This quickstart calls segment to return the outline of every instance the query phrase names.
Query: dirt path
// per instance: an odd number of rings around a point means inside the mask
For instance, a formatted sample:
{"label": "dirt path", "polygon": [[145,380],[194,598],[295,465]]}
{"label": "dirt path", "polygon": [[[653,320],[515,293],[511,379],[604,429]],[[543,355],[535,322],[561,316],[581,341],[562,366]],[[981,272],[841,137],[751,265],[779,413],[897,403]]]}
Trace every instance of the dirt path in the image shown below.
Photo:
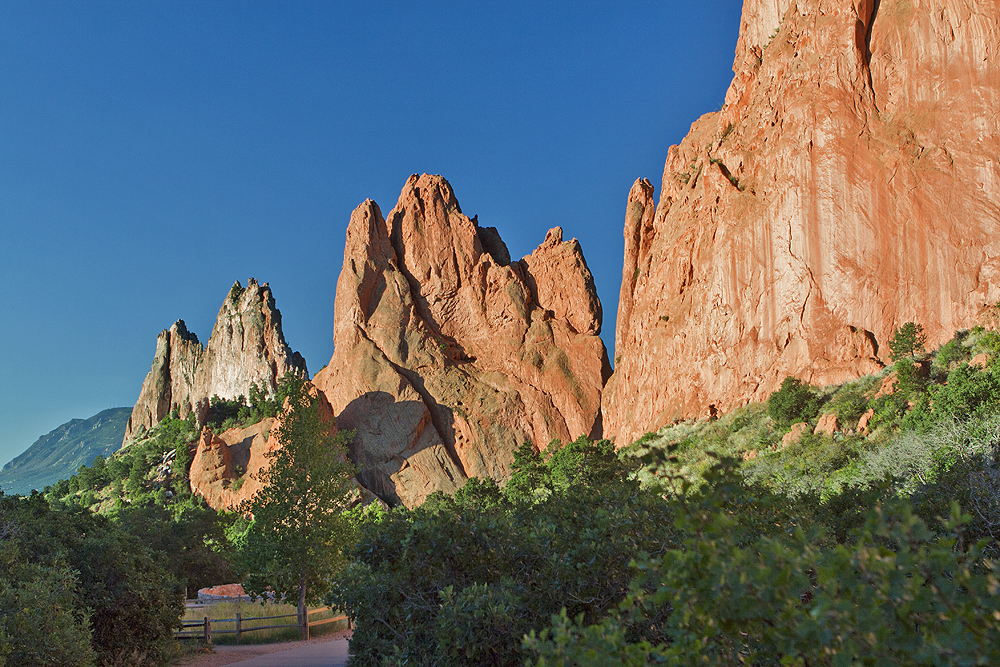
{"label": "dirt path", "polygon": [[[191,656],[178,663],[181,667],[220,667],[262,656],[294,649],[337,641],[344,642],[351,637],[350,631],[338,632],[305,641],[281,642],[272,644],[229,646],[216,646],[213,652],[206,652]],[[273,664],[277,665],[283,663],[276,656]]]}

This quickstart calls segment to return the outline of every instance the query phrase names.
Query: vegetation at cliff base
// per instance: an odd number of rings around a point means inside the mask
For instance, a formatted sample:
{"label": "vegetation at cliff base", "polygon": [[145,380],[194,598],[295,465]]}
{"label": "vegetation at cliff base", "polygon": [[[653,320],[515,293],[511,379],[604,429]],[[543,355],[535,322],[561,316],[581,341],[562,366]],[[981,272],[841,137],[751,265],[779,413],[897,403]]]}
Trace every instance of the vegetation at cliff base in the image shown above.
{"label": "vegetation at cliff base", "polygon": [[349,610],[353,618],[352,665],[736,665],[1000,665],[1000,550],[993,535],[1000,526],[1000,377],[995,334],[974,329],[928,356],[918,336],[908,341],[892,369],[839,387],[815,387],[788,379],[766,404],[747,406],[715,420],[676,424],[617,454],[608,442],[554,443],[542,454],[526,446],[517,452],[507,485],[473,479],[452,498],[435,493],[418,509],[356,511],[358,542],[346,551],[351,563],[335,580],[328,600]]}
{"label": "vegetation at cliff base", "polygon": [[616,456],[611,442],[580,439],[564,446],[554,442],[544,456],[527,444],[517,452],[510,481],[502,489],[490,480],[472,479],[452,497],[435,492],[419,509],[383,511],[375,507],[355,511],[359,539],[346,553],[352,564],[337,577],[328,601],[349,611],[355,624],[351,648],[353,665],[523,665],[522,636],[563,609],[595,623],[624,598],[632,575],[628,563],[637,552],[661,550],[673,541],[671,507],[660,495],[644,492],[632,474],[638,462]]}
{"label": "vegetation at cliff base", "polygon": [[80,507],[53,509],[40,494],[25,497],[0,495],[0,664],[21,667],[60,665],[145,666],[160,665],[173,649],[173,629],[182,613],[182,587],[167,571],[165,556],[152,550],[109,520]]}
{"label": "vegetation at cliff base", "polygon": [[[675,423],[618,452],[609,441],[553,441],[542,452],[527,442],[516,451],[505,483],[472,478],[452,496],[434,493],[418,508],[390,508],[378,502],[346,509],[354,500],[344,445],[351,434],[331,438],[301,380],[284,385],[286,410],[263,492],[239,509],[244,516],[217,514],[191,495],[186,475],[196,434],[194,420],[173,414],[127,448],[30,498],[0,498],[0,656],[9,664],[154,664],[166,657],[182,585],[243,580],[248,591],[328,603],[348,611],[354,625],[350,664],[355,667],[736,665],[774,666],[1000,665],[1000,335],[980,329],[965,332],[930,354],[918,325],[899,328],[891,368],[837,387],[816,387],[789,377],[766,403],[746,406],[716,419]],[[271,413],[278,399],[215,403],[218,425]],[[150,607],[113,606],[144,632],[112,637],[104,630],[110,602],[127,592]],[[31,654],[30,633],[48,633],[50,654]],[[121,572],[126,579],[113,590],[101,587]],[[40,618],[39,603],[52,612]]]}

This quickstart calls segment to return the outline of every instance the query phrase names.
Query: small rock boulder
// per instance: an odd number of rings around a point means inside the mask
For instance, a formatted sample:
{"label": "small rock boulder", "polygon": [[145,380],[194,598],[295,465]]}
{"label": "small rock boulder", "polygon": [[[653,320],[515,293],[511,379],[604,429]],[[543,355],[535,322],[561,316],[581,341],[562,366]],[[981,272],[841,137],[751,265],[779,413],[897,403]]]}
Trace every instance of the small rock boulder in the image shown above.
{"label": "small rock boulder", "polygon": [[783,436],[782,441],[782,448],[784,448],[800,441],[803,435],[809,432],[809,423],[801,422],[792,425],[790,431]]}
{"label": "small rock boulder", "polygon": [[821,415],[816,427],[813,432],[815,434],[823,434],[831,436],[839,429],[838,420],[836,414],[829,413]]}
{"label": "small rock boulder", "polygon": [[857,427],[858,432],[863,435],[868,435],[868,426],[872,417],[874,416],[874,410],[869,408],[860,418]]}

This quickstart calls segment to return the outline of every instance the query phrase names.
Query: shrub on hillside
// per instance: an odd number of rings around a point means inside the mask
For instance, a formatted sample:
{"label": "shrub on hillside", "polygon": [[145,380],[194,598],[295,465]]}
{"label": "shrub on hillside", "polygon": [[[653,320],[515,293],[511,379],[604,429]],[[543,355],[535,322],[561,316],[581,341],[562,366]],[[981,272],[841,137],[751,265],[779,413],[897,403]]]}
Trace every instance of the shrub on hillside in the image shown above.
{"label": "shrub on hillside", "polygon": [[968,353],[961,343],[957,335],[956,337],[944,344],[938,351],[935,356],[934,363],[942,369],[946,371],[950,369],[953,364],[964,360],[968,357]]}
{"label": "shrub on hillside", "polygon": [[707,487],[685,505],[676,522],[685,536],[681,543],[654,554],[638,555],[628,598],[614,611],[596,625],[565,611],[552,617],[551,628],[528,636],[524,647],[536,656],[529,665],[593,666],[666,664],[720,666],[747,664],[769,667],[784,665],[1000,665],[1000,597],[995,594],[1000,565],[983,557],[983,542],[969,544],[964,533],[969,518],[953,504],[942,536],[935,535],[904,500],[878,505],[869,511],[863,528],[844,544],[830,544],[815,525],[768,533],[756,532],[733,505],[763,506],[776,500],[754,496],[739,484],[730,467],[712,470]]}
{"label": "shrub on hillside", "polygon": [[844,428],[854,428],[863,414],[869,409],[869,400],[859,388],[849,387],[838,392],[831,401],[828,409],[837,416],[839,424]]}
{"label": "shrub on hillside", "polygon": [[922,325],[911,322],[907,322],[896,330],[889,342],[890,358],[894,362],[906,357],[911,357],[923,354],[925,350],[926,338]]}
{"label": "shrub on hillside", "polygon": [[786,427],[793,423],[812,420],[818,412],[821,402],[820,398],[810,385],[803,383],[798,378],[787,377],[782,383],[781,387],[768,398],[768,413],[775,422]]}

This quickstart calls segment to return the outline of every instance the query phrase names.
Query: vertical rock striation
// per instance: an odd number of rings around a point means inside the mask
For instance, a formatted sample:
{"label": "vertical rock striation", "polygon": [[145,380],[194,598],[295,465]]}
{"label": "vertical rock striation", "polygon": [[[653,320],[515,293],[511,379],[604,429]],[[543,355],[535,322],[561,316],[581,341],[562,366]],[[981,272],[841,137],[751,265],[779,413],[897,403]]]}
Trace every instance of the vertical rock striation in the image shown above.
{"label": "vertical rock striation", "polygon": [[629,195],[625,229],[626,249],[616,343],[616,373],[603,394],[606,433],[621,446],[670,421],[765,398],[788,374],[818,384],[843,381],[878,369],[885,361],[885,344],[896,327],[910,320],[922,323],[932,345],[975,323],[1000,297],[1000,0],[745,0],[734,66],[735,75],[722,110],[699,118],[682,144],[669,149],[657,205],[649,181],[637,181]]}
{"label": "vertical rock striation", "polygon": [[183,418],[213,396],[230,399],[248,395],[251,384],[255,383],[273,392],[278,379],[289,371],[305,377],[307,373],[305,360],[287,346],[281,328],[281,317],[268,284],[259,284],[251,277],[246,288],[236,282],[221,307],[207,347],[203,347],[196,335],[188,331],[183,321],[179,320],[169,329],[160,333],[151,370],[144,381],[126,429],[125,442],[141,430],[148,429],[165,417],[176,407]]}
{"label": "vertical rock striation", "polygon": [[599,336],[602,315],[593,280],[577,240],[563,242],[561,229],[553,229],[533,254],[513,263],[497,231],[463,215],[449,184],[439,176],[410,176],[393,211],[385,219],[376,203],[368,199],[352,213],[336,295],[333,358],[313,380],[333,405],[339,428],[357,430],[351,456],[361,467],[359,481],[388,502],[416,505],[433,490],[454,491],[470,476],[506,479],[515,448],[527,439],[542,449],[554,438],[564,440],[601,433],[601,389],[610,371],[606,351]]}

